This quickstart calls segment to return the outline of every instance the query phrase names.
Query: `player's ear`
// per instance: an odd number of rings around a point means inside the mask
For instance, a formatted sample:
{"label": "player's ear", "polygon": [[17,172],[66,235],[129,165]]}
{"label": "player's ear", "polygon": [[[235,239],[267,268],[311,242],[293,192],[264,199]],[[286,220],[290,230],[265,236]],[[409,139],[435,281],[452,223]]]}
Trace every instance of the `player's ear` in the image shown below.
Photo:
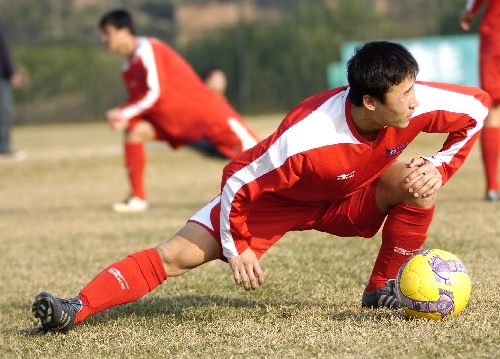
{"label": "player's ear", "polygon": [[363,106],[369,110],[371,111],[375,110],[375,100],[372,96],[368,95],[364,95],[363,98]]}

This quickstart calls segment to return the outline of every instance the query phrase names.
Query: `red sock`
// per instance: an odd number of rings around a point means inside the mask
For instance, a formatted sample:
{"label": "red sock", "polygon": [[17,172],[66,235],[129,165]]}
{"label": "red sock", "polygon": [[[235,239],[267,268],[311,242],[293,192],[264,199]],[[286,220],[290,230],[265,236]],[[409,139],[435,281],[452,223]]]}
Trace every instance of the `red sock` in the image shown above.
{"label": "red sock", "polygon": [[385,286],[387,280],[395,278],[400,267],[405,260],[412,254],[419,250],[427,237],[427,231],[432,219],[434,211],[434,206],[430,208],[424,208],[416,207],[404,204],[398,204],[390,210],[383,228],[382,235],[382,243],[366,290],[371,291]]}
{"label": "red sock", "polygon": [[94,278],[80,293],[78,297],[84,304],[81,311],[76,314],[75,324],[82,322],[85,318],[110,308],[114,306],[131,302],[137,300],[153,290],[167,279],[167,274],[165,271],[161,258],[155,249],[148,249],[131,255],[120,261],[109,266]]}
{"label": "red sock", "polygon": [[144,179],[144,172],[146,161],[144,146],[142,143],[129,143],[125,142],[125,161],[127,169],[132,192],[132,195],[140,198],[145,200]]}
{"label": "red sock", "polygon": [[482,130],[480,139],[483,165],[485,171],[487,190],[493,190],[498,191],[499,187],[497,178],[498,164],[500,149],[500,128],[496,127],[484,127]]}

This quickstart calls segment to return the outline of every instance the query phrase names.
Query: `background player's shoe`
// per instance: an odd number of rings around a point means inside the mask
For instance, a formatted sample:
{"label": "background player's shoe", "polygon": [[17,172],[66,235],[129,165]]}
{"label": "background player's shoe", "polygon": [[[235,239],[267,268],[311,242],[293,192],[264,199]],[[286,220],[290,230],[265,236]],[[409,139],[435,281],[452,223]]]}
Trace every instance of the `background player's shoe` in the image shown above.
{"label": "background player's shoe", "polygon": [[70,300],[56,298],[50,294],[45,292],[42,292],[36,296],[35,300],[32,306],[32,312],[35,318],[40,319],[41,323],[40,330],[46,333],[67,333],[73,328],[76,314],[81,309],[82,305],[81,301],[75,298],[69,299]]}
{"label": "background player's shoe", "polygon": [[488,190],[485,196],[485,200],[488,201],[499,201],[500,199],[500,194],[498,191],[492,190]]}
{"label": "background player's shoe", "polygon": [[362,307],[375,308],[386,307],[390,309],[396,310],[401,308],[401,305],[399,301],[396,296],[394,288],[395,284],[395,279],[389,279],[386,283],[386,287],[376,289],[371,292],[364,291],[362,298]]}
{"label": "background player's shoe", "polygon": [[148,205],[147,201],[140,198],[134,196],[127,199],[123,202],[113,204],[112,208],[114,212],[127,213],[135,213],[142,212],[146,211],[149,205]]}
{"label": "background player's shoe", "polygon": [[7,161],[21,161],[27,158],[27,154],[26,151],[18,150],[19,151],[0,152],[0,159]]}

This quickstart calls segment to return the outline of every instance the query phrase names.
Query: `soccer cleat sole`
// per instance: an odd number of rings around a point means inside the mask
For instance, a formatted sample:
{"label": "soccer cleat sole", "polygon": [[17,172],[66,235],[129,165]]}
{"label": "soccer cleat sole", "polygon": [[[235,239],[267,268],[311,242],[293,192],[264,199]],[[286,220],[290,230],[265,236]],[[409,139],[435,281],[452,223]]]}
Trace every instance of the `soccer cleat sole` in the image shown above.
{"label": "soccer cleat sole", "polygon": [[45,292],[42,292],[36,297],[32,307],[32,312],[35,318],[40,319],[42,326],[44,326],[47,331],[57,332],[62,333],[66,333],[71,330],[73,326],[70,321],[74,320],[72,316],[66,313],[64,309],[61,310],[60,317],[56,324],[54,319],[55,311],[54,306],[57,299],[50,294]]}
{"label": "soccer cleat sole", "polygon": [[43,324],[45,324],[52,321],[54,312],[53,308],[52,299],[44,294],[46,293],[41,293],[36,297],[32,307],[32,312],[35,318],[40,319]]}

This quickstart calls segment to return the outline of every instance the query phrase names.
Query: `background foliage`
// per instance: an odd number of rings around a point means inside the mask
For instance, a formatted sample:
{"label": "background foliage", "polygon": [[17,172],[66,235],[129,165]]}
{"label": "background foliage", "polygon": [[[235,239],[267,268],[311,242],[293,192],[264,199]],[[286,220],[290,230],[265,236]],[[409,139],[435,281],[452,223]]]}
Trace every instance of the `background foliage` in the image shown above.
{"label": "background foliage", "polygon": [[61,121],[93,120],[100,117],[105,109],[118,104],[124,99],[120,73],[123,60],[115,55],[107,54],[100,44],[96,24],[103,13],[115,7],[125,7],[131,11],[136,21],[138,33],[158,37],[170,43],[199,71],[214,66],[220,67],[226,71],[229,79],[228,98],[237,109],[245,114],[287,111],[304,98],[326,89],[326,67],[328,63],[338,61],[340,45],[347,41],[382,39],[397,39],[462,33],[458,25],[458,15],[465,2],[461,0],[419,0],[402,2],[397,0],[310,0],[304,1],[252,0],[263,9],[271,9],[280,16],[245,22],[244,15],[235,26],[205,33],[186,43],[178,43],[176,8],[182,4],[233,3],[241,5],[250,0],[145,1],[87,0],[88,6],[75,6],[79,1],[42,0],[35,2],[27,0],[10,1],[0,0],[0,14],[12,45],[15,61],[26,69],[31,78],[31,88],[16,92],[17,123]]}

